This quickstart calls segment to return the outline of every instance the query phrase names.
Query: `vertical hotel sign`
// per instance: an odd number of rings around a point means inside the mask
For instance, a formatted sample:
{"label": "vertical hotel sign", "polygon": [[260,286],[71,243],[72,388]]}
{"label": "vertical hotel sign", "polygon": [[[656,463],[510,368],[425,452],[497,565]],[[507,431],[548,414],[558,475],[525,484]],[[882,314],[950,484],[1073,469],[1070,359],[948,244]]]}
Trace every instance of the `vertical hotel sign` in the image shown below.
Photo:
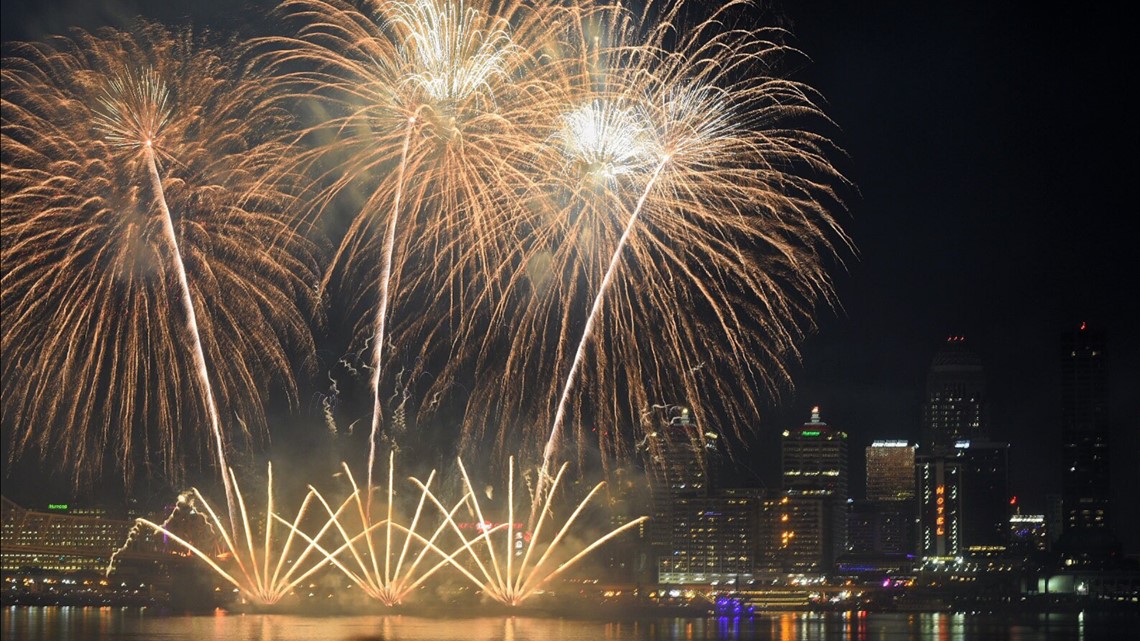
{"label": "vertical hotel sign", "polygon": [[948,554],[947,535],[947,520],[948,512],[946,480],[946,471],[945,461],[940,458],[935,461],[934,468],[934,500],[935,532],[934,551],[937,556],[944,556]]}
{"label": "vertical hotel sign", "polygon": [[939,548],[943,545],[945,533],[945,487],[943,483],[936,486],[936,534],[939,538]]}

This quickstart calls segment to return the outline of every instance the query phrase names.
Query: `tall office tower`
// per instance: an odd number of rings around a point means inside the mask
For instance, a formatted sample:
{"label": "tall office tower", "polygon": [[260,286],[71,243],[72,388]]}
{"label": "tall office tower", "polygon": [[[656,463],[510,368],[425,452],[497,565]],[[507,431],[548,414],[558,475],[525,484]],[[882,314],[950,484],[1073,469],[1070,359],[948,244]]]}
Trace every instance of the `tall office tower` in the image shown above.
{"label": "tall office tower", "polygon": [[1009,444],[976,439],[969,441],[960,441],[955,444],[955,458],[961,471],[961,544],[965,551],[975,554],[990,554],[1003,551],[1009,542],[1009,519],[1012,512],[1008,480],[1009,468]]}
{"label": "tall office tower", "polygon": [[781,452],[783,479],[783,489],[803,495],[823,496],[846,500],[848,483],[847,433],[832,428],[820,420],[820,407],[813,407],[810,421],[796,429],[784,431]]}
{"label": "tall office tower", "polygon": [[1109,524],[1110,477],[1109,473],[1107,368],[1104,334],[1082,323],[1075,331],[1066,332],[1062,338],[1062,391],[1063,489],[1064,531],[1108,530]]}
{"label": "tall office tower", "polygon": [[961,537],[962,532],[961,517],[962,479],[960,462],[954,458],[942,455],[918,455],[916,462],[916,476],[919,504],[919,539],[918,551],[921,557],[953,557],[962,553]]}
{"label": "tall office tower", "polygon": [[[783,488],[789,511],[780,515],[792,519],[791,536],[800,538],[792,541],[782,541],[797,559],[792,565],[799,569],[811,567],[827,573],[837,557],[844,552],[846,545],[846,504],[848,484],[848,463],[847,434],[831,427],[821,420],[819,407],[814,407],[809,421],[795,429],[784,431],[781,449]],[[811,557],[813,550],[818,550],[818,558]]]}
{"label": "tall office tower", "polygon": [[710,496],[717,465],[716,433],[700,429],[687,407],[671,410],[657,430],[649,433],[639,446],[646,458],[645,465],[648,474],[652,513],[648,526],[648,537],[655,568],[660,572],[664,569],[662,562],[672,559],[675,551],[688,547],[688,540],[675,538],[678,522],[690,523],[694,518],[694,506]]}
{"label": "tall office tower", "polygon": [[1062,429],[1062,532],[1056,546],[1067,566],[1112,567],[1121,556],[1121,543],[1111,531],[1107,359],[1105,334],[1082,323],[1079,327],[1062,335],[1061,401]]}
{"label": "tall office tower", "polygon": [[707,496],[714,484],[717,462],[716,433],[700,429],[688,408],[679,408],[667,417],[659,429],[648,434],[641,445],[648,457],[646,464],[652,490],[657,497],[688,496]]}
{"label": "tall office tower", "polygon": [[986,431],[985,376],[979,355],[970,350],[964,337],[951,336],[934,357],[928,374],[925,401],[923,405],[921,448],[927,453],[939,451],[951,451],[956,441],[985,437]]}
{"label": "tall office tower", "polygon": [[909,501],[915,497],[915,480],[914,471],[916,447],[903,440],[877,440],[865,449],[866,461],[866,497],[868,501]]}

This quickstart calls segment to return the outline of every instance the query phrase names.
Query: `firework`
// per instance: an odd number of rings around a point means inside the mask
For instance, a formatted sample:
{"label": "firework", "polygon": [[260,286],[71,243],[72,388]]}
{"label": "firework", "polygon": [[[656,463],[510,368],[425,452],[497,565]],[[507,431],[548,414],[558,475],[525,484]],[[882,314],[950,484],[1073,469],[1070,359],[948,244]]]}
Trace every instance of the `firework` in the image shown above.
{"label": "firework", "polygon": [[42,44],[16,44],[3,65],[3,369],[5,418],[12,422],[13,457],[34,449],[70,468],[76,481],[105,467],[104,456],[112,455],[129,483],[136,465],[178,479],[187,453],[212,449],[228,493],[225,450],[248,443],[264,430],[263,400],[273,383],[295,401],[294,354],[313,350],[309,326],[316,275],[312,242],[297,234],[285,215],[296,202],[295,180],[264,180],[270,169],[279,166],[283,146],[272,142],[288,121],[266,98],[273,84],[246,63],[241,49],[211,47],[195,35],[143,24],[132,31],[80,32]]}
{"label": "firework", "polygon": [[[527,178],[524,151],[534,144],[534,124],[543,114],[535,108],[534,55],[539,37],[545,34],[539,14],[522,4],[486,5],[445,0],[410,0],[378,3],[375,8],[334,0],[291,0],[282,4],[283,14],[299,23],[297,38],[267,40],[268,57],[298,89],[289,99],[301,98],[324,114],[300,140],[296,166],[315,173],[324,188],[312,208],[317,215],[344,204],[347,193],[363,194],[351,205],[356,212],[327,274],[343,271],[347,281],[366,290],[356,300],[378,300],[369,313],[360,313],[359,334],[372,341],[371,380],[373,399],[367,486],[371,486],[376,450],[385,416],[381,393],[383,377],[391,372],[385,353],[393,343],[409,344],[413,335],[420,346],[462,344],[444,334],[448,319],[464,318],[471,292],[496,279],[506,263],[502,229]],[[398,310],[405,312],[404,330],[392,336]],[[393,441],[400,435],[389,429],[385,436]]]}
{"label": "firework", "polygon": [[[474,567],[464,569],[459,559],[451,561],[490,598],[510,606],[520,605],[552,580],[579,562],[595,549],[622,533],[646,521],[648,517],[639,517],[612,530],[583,547],[575,548],[564,542],[574,523],[604,483],[598,483],[577,506],[554,535],[544,539],[545,527],[551,514],[553,499],[567,467],[566,463],[562,464],[544,497],[543,505],[521,557],[516,564],[521,532],[515,532],[515,483],[513,456],[508,462],[508,495],[505,520],[500,526],[483,528],[469,539],[460,528],[454,528],[464,543],[454,555],[471,563]],[[466,498],[480,524],[486,523],[483,510],[463,464],[459,460],[459,467],[467,491]],[[495,542],[496,534],[501,534],[502,542]],[[450,513],[447,520],[454,521]]]}
{"label": "firework", "polygon": [[[590,13],[568,13],[567,42],[552,63],[561,103],[533,165],[549,168],[525,194],[526,237],[516,243],[520,276],[510,281],[498,321],[510,334],[483,347],[486,354],[506,351],[504,360],[482,359],[481,380],[502,382],[473,397],[465,423],[467,445],[478,442],[486,425],[500,425],[496,438],[501,452],[517,443],[540,444],[539,502],[564,441],[575,441],[580,463],[596,448],[603,464],[626,456],[644,428],[639,418],[654,404],[680,403],[691,406],[697,418],[731,432],[755,423],[760,398],[790,383],[786,366],[803,334],[811,329],[815,306],[835,303],[827,266],[848,243],[832,212],[844,208],[838,193],[848,185],[832,161],[841,153],[824,134],[833,127],[810,88],[777,74],[798,52],[784,44],[781,31],[735,27],[748,3],[732,2],[690,27],[685,17],[698,10],[679,3],[634,14],[618,8]],[[534,372],[546,372],[561,383],[553,390]]]}
{"label": "firework", "polygon": [[[640,516],[578,548],[565,540],[576,521],[605,483],[597,483],[552,536],[547,523],[553,512],[554,497],[567,466],[563,464],[546,494],[543,509],[517,563],[519,533],[515,523],[515,479],[513,458],[508,465],[508,497],[504,521],[493,525],[477,496],[461,459],[458,463],[465,493],[450,509],[430,489],[436,473],[432,472],[425,483],[415,478],[409,479],[421,490],[412,519],[405,526],[394,513],[394,451],[389,456],[386,517],[376,521],[369,515],[363,489],[357,486],[347,465],[343,467],[352,487],[352,494],[335,509],[314,489],[311,493],[324,505],[330,522],[341,535],[341,544],[334,548],[317,543],[328,528],[327,524],[315,537],[297,529],[297,521],[288,526],[366,593],[387,606],[401,605],[410,593],[441,570],[451,566],[492,599],[511,606],[519,605],[603,544],[648,519]],[[478,527],[466,530],[456,521],[456,513],[466,507]],[[429,502],[437,508],[439,519],[433,528],[425,528],[424,508]]]}
{"label": "firework", "polygon": [[[267,469],[267,497],[264,520],[259,531],[256,523],[251,524],[245,500],[232,469],[229,473],[240,520],[229,529],[196,488],[181,494],[174,512],[160,525],[145,519],[138,519],[126,543],[113,555],[106,572],[108,577],[114,568],[115,557],[128,546],[138,533],[138,528],[145,527],[168,537],[203,562],[220,577],[237,588],[243,597],[261,605],[273,605],[292,592],[295,587],[313,575],[329,562],[328,555],[315,553],[322,548],[316,543],[333,525],[333,519],[327,520],[314,537],[301,535],[308,542],[294,559],[290,555],[296,552],[300,524],[307,514],[316,490],[307,493],[292,523],[274,513],[273,473],[271,463]],[[222,543],[222,554],[214,554],[169,530],[170,524],[179,509],[188,509],[193,514],[201,514],[215,536]],[[274,535],[273,521],[279,521],[289,531],[283,544]]]}
{"label": "firework", "polygon": [[[391,452],[389,458],[386,511],[385,519],[375,520],[372,516],[370,499],[364,494],[373,492],[371,487],[359,488],[347,464],[343,466],[353,491],[336,509],[316,490],[311,491],[326,509],[329,519],[341,537],[341,545],[331,550],[318,543],[323,531],[314,537],[298,530],[295,523],[289,527],[323,554],[330,563],[339,569],[355,584],[371,597],[390,607],[401,604],[409,594],[437,572],[450,564],[458,551],[449,553],[440,547],[439,539],[449,525],[455,527],[453,516],[462,504],[462,500],[450,510],[445,509],[429,488],[436,474],[431,474],[426,483],[412,478],[422,491],[413,516],[408,525],[397,522],[395,513],[395,452]],[[444,518],[438,523],[429,538],[419,533],[424,523],[424,506],[429,500],[444,512]],[[360,521],[352,534],[348,528],[354,517]],[[423,563],[429,558],[439,557],[434,563]]]}

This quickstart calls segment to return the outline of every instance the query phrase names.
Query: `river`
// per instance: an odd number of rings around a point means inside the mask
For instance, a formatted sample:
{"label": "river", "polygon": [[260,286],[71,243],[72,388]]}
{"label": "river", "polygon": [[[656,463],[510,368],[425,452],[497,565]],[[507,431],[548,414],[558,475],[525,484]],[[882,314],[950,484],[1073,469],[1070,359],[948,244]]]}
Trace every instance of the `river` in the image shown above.
{"label": "river", "polygon": [[3,640],[22,641],[676,641],[698,639],[721,641],[863,641],[933,640],[938,641],[1093,641],[1140,640],[1140,615],[1048,614],[1002,615],[924,613],[766,613],[749,618],[658,618],[602,619],[513,616],[449,618],[396,615],[371,615],[326,617],[271,614],[230,614],[220,610],[212,615],[170,615],[143,608],[3,607]]}

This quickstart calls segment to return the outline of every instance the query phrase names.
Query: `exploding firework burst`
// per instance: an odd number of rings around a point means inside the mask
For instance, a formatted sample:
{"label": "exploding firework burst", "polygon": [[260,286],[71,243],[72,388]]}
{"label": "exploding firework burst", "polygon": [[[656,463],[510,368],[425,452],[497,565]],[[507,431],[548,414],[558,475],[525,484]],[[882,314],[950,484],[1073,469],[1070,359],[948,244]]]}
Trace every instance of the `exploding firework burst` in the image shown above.
{"label": "exploding firework burst", "polygon": [[549,168],[525,195],[526,237],[515,243],[520,277],[511,280],[495,323],[506,331],[482,347],[484,354],[507,353],[506,359],[481,359],[482,381],[499,381],[473,397],[465,425],[467,444],[480,443],[486,425],[497,426],[495,437],[503,453],[515,452],[517,443],[539,444],[542,462],[536,505],[565,441],[576,442],[579,461],[596,450],[604,464],[627,456],[644,428],[641,411],[657,403],[687,403],[699,420],[721,425],[727,433],[755,423],[760,399],[790,383],[786,367],[803,335],[811,329],[816,305],[835,303],[827,268],[849,244],[832,212],[844,208],[839,194],[848,184],[832,162],[841,154],[825,134],[832,126],[811,88],[778,75],[783,63],[798,55],[780,31],[733,27],[748,3],[732,2],[690,27],[682,16],[696,12],[681,3],[648,7],[641,15],[615,9],[584,14],[565,31],[573,38],[553,63],[562,105],[533,165]]}
{"label": "exploding firework burst", "polygon": [[287,222],[297,196],[295,177],[267,182],[265,175],[279,165],[283,147],[272,142],[288,121],[266,98],[273,84],[246,63],[241,49],[212,47],[195,35],[144,24],[131,31],[80,32],[42,44],[16,44],[3,63],[2,341],[5,420],[10,423],[13,457],[33,449],[69,468],[76,482],[102,469],[110,456],[129,482],[137,465],[179,479],[187,454],[212,448],[226,486],[225,449],[245,444],[264,431],[264,399],[274,387],[295,400],[293,372],[298,352],[311,352],[312,293],[317,279],[312,245]]}
{"label": "exploding firework burst", "polygon": [[[318,174],[324,187],[312,210],[321,215],[336,207],[352,207],[353,217],[328,274],[343,273],[355,300],[370,302],[371,309],[349,313],[359,318],[358,337],[373,340],[370,386],[374,397],[367,485],[371,487],[376,448],[382,434],[385,410],[381,395],[384,377],[394,373],[385,353],[395,343],[424,345],[445,351],[462,342],[446,335],[449,322],[471,314],[467,304],[500,276],[508,253],[503,244],[508,217],[528,179],[525,150],[534,144],[535,123],[545,114],[535,106],[542,93],[534,79],[535,53],[546,36],[541,14],[522,4],[483,4],[444,0],[389,1],[374,6],[329,0],[289,0],[281,6],[285,15],[300,24],[297,38],[268,40],[268,56],[298,90],[289,99],[303,98],[323,115],[300,140],[297,167]],[[400,436],[389,428],[384,436],[394,441]]]}

